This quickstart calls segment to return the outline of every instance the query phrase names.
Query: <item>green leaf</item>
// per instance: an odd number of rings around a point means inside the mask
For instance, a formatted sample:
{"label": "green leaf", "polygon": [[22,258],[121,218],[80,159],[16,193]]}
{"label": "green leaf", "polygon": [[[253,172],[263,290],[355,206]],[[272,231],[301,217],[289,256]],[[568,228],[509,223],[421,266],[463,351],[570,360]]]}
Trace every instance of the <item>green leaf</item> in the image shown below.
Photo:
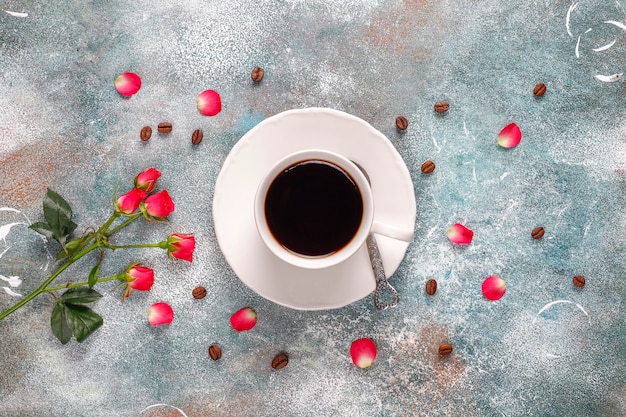
{"label": "green leaf", "polygon": [[65,304],[65,311],[68,325],[74,335],[74,336],[79,343],[83,341],[103,324],[103,318],[88,307],[81,305]]}
{"label": "green leaf", "polygon": [[62,294],[60,298],[60,302],[65,304],[72,305],[76,305],[87,304],[99,300],[103,296],[95,290],[85,287],[76,287],[69,289]]}
{"label": "green leaf", "polygon": [[55,307],[52,312],[51,319],[51,327],[53,333],[62,344],[66,344],[70,340],[72,336],[72,331],[69,326],[66,319],[65,307],[63,304],[58,303]]}
{"label": "green leaf", "polygon": [[90,290],[97,282],[98,276],[101,263],[102,262],[98,262],[92,269],[88,277],[88,283]]}
{"label": "green leaf", "polygon": [[52,230],[48,224],[44,222],[37,222],[30,225],[29,228],[41,234],[50,239],[56,239],[54,230]]}
{"label": "green leaf", "polygon": [[[67,237],[76,229],[77,225],[71,220],[72,214],[72,210],[70,206],[60,195],[49,189],[48,189],[45,198],[44,196],[43,206],[44,216],[47,222],[47,225],[41,229],[52,233],[51,237],[59,242],[63,247]],[[45,225],[43,222],[40,226]]]}

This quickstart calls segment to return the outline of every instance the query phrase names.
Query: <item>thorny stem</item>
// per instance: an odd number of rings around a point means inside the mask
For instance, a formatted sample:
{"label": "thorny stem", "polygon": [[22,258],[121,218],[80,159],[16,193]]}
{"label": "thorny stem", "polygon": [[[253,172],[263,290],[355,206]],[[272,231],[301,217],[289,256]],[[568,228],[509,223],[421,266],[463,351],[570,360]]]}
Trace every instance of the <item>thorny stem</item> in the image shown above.
{"label": "thorny stem", "polygon": [[[63,285],[52,287],[45,288],[42,292],[47,292],[72,288],[89,285],[88,280],[83,282],[71,283]],[[120,274],[112,276],[98,279],[95,283],[100,283],[105,282],[119,280],[125,276],[125,274]]]}

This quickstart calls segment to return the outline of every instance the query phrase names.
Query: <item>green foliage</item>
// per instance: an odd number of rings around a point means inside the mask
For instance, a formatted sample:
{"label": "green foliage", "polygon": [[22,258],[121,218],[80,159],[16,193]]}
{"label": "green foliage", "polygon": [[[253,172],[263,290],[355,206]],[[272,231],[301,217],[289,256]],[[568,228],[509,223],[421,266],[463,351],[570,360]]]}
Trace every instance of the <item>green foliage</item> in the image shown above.
{"label": "green foliage", "polygon": [[83,341],[103,324],[103,320],[101,316],[85,305],[97,301],[103,296],[93,289],[85,287],[70,288],[64,293],[59,298],[51,316],[51,327],[54,334],[62,344],[66,344],[73,335],[79,343]]}
{"label": "green foliage", "polygon": [[32,229],[45,236],[50,239],[58,241],[67,253],[66,244],[67,239],[77,226],[72,220],[72,209],[65,199],[52,190],[48,189],[43,201],[43,207],[45,222],[36,222],[29,226]]}

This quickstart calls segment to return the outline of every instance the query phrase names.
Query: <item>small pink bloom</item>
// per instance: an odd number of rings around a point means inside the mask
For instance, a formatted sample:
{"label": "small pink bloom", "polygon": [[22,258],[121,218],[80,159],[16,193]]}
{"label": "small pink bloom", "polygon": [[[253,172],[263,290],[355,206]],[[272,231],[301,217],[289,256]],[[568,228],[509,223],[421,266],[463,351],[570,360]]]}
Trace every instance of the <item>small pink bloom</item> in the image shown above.
{"label": "small pink bloom", "polygon": [[164,302],[157,302],[150,307],[148,311],[148,320],[151,325],[154,326],[165,324],[169,324],[173,321],[174,317],[174,312],[171,306]]}
{"label": "small pink bloom", "polygon": [[148,193],[152,192],[156,184],[157,179],[162,175],[157,169],[151,167],[138,174],[134,181],[135,187],[136,187]]}
{"label": "small pink bloom", "polygon": [[482,291],[484,296],[488,299],[493,301],[498,300],[503,297],[506,291],[506,283],[503,279],[498,276],[490,276],[485,279],[482,285]]}
{"label": "small pink bloom", "polygon": [[456,244],[462,244],[466,245],[471,243],[473,238],[473,231],[461,224],[457,224],[452,225],[448,230],[447,235],[450,241]]}
{"label": "small pink bloom", "polygon": [[142,190],[137,188],[133,188],[132,190],[127,193],[120,196],[115,203],[117,210],[124,214],[131,214],[137,210],[141,202],[146,198],[147,194]]}
{"label": "small pink bloom", "polygon": [[195,247],[195,237],[192,235],[188,235],[184,234],[174,233],[167,238],[168,247],[167,245],[168,254],[175,258],[184,260],[192,262],[192,257]]}
{"label": "small pink bloom", "polygon": [[141,266],[139,264],[135,264],[128,267],[122,281],[126,282],[126,288],[123,293],[123,298],[128,298],[131,294],[132,290],[149,291],[154,283],[154,271],[149,268]]}
{"label": "small pink bloom", "polygon": [[233,314],[230,319],[230,322],[233,328],[237,331],[246,331],[252,329],[255,325],[257,321],[257,315],[255,311],[249,307],[244,307]]}
{"label": "small pink bloom", "polygon": [[516,147],[521,141],[522,133],[519,127],[516,123],[511,123],[503,128],[499,134],[497,138],[498,145],[505,148],[509,148]]}
{"label": "small pink bloom", "polygon": [[209,116],[214,116],[218,114],[221,110],[222,104],[220,94],[213,90],[206,90],[199,94],[196,101],[197,107],[199,111],[202,115]]}
{"label": "small pink bloom", "polygon": [[130,97],[139,91],[141,84],[141,78],[136,74],[132,72],[125,72],[118,76],[115,80],[115,87],[120,94],[126,97]]}
{"label": "small pink bloom", "polygon": [[167,217],[170,214],[175,210],[175,206],[169,194],[165,189],[155,194],[148,196],[142,204],[142,211],[146,214],[153,217],[158,219]]}
{"label": "small pink bloom", "polygon": [[357,366],[361,368],[366,368],[372,365],[376,358],[377,354],[377,350],[376,346],[372,340],[368,338],[361,338],[353,341],[351,345],[350,352],[353,363]]}

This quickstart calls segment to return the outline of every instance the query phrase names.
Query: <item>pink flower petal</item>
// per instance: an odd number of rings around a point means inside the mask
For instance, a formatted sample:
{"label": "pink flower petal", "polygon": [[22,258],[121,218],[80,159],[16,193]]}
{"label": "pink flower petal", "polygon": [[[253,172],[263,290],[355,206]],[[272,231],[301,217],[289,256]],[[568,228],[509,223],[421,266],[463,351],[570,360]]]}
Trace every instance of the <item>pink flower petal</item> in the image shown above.
{"label": "pink flower petal", "polygon": [[206,90],[199,94],[196,101],[197,107],[199,111],[202,115],[209,116],[215,116],[220,112],[222,107],[220,94],[213,90]]}
{"label": "pink flower petal", "polygon": [[257,315],[255,311],[249,307],[244,307],[233,314],[230,319],[230,322],[233,328],[237,331],[246,331],[252,329],[255,325],[257,321]]}
{"label": "pink flower petal", "polygon": [[522,137],[522,133],[519,127],[516,123],[511,123],[503,128],[499,134],[497,138],[498,145],[505,148],[509,148],[516,147],[521,141]]}
{"label": "pink flower petal", "polygon": [[366,368],[370,366],[374,363],[377,354],[377,350],[376,346],[372,340],[368,338],[361,338],[353,341],[350,349],[350,352],[353,363],[357,366],[361,368]]}
{"label": "pink flower petal", "polygon": [[450,241],[456,244],[462,244],[466,245],[471,243],[473,238],[473,231],[461,224],[457,224],[452,225],[448,230],[447,235]]}
{"label": "pink flower petal", "polygon": [[157,302],[150,307],[148,311],[148,320],[151,325],[154,326],[166,324],[170,324],[174,318],[174,313],[172,307],[168,304],[164,302]]}
{"label": "pink flower petal", "polygon": [[503,279],[498,276],[490,276],[485,279],[482,285],[482,291],[484,296],[488,299],[493,301],[498,300],[503,297],[506,291],[506,283]]}
{"label": "pink flower petal", "polygon": [[126,97],[130,97],[139,91],[141,84],[141,78],[137,74],[130,72],[125,72],[118,76],[115,80],[115,87],[120,94]]}

